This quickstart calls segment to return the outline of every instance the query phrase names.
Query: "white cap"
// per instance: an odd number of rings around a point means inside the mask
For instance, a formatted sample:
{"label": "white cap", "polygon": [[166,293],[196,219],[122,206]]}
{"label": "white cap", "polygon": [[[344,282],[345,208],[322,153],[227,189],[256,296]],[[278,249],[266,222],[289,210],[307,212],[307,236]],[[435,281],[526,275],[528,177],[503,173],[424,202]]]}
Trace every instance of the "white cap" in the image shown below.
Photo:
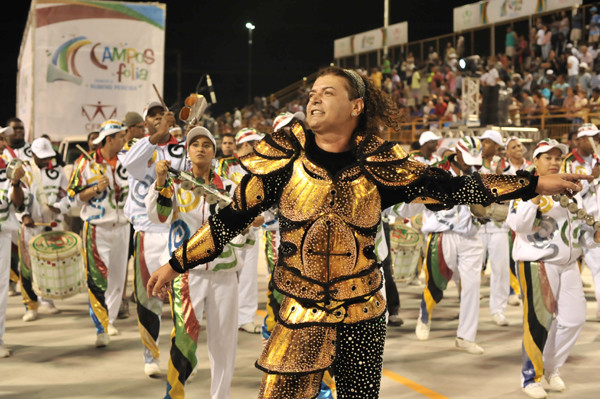
{"label": "white cap", "polygon": [[36,157],[42,159],[54,157],[57,155],[53,148],[50,141],[43,137],[41,137],[34,140],[31,145],[31,150]]}
{"label": "white cap", "polygon": [[142,116],[145,121],[146,118],[149,110],[156,107],[159,107],[166,111],[161,103],[157,101],[152,101],[144,108]]}
{"label": "white cap", "polygon": [[592,123],[586,123],[581,125],[578,129],[577,138],[579,138],[587,136],[594,136],[600,133],[596,125]]}
{"label": "white cap", "polygon": [[433,141],[437,141],[441,140],[441,136],[436,135],[434,132],[430,131],[426,131],[422,133],[421,134],[419,138],[419,145],[422,146],[428,142]]}
{"label": "white cap", "polygon": [[98,137],[94,141],[93,139],[93,144],[97,145],[101,143],[107,136],[113,135],[126,129],[126,127],[121,121],[115,120],[107,120],[101,124],[101,126]]}
{"label": "white cap", "polygon": [[482,165],[482,152],[481,143],[478,138],[472,137],[464,137],[456,144],[455,148],[461,152],[464,161],[467,165],[476,166]]}
{"label": "white cap", "polygon": [[244,128],[242,129],[236,133],[235,137],[236,145],[239,145],[245,142],[258,140],[262,140],[263,136],[256,129],[250,128]]}
{"label": "white cap", "polygon": [[14,134],[14,129],[10,126],[6,126],[8,127],[0,128],[0,135],[4,134],[4,137],[9,136],[13,134]]}
{"label": "white cap", "polygon": [[564,144],[562,144],[553,139],[546,138],[538,143],[533,153],[533,158],[536,158],[539,154],[547,152],[555,148],[557,148],[561,151],[562,155],[566,155],[568,152],[568,147]]}
{"label": "white cap", "polygon": [[584,62],[582,62],[579,64],[579,68],[582,68],[586,70],[588,69],[588,64]]}
{"label": "white cap", "polygon": [[436,155],[440,157],[441,158],[443,158],[443,154],[447,151],[455,151],[453,147],[442,145],[436,151]]}
{"label": "white cap", "polygon": [[486,130],[481,137],[478,138],[481,140],[486,139],[490,139],[501,146],[504,145],[503,140],[501,135],[498,131],[494,130]]}
{"label": "white cap", "polygon": [[189,131],[186,138],[186,147],[197,137],[201,136],[202,137],[207,137],[212,142],[215,149],[216,150],[217,145],[214,137],[210,132],[209,130],[204,127],[200,126],[196,126]]}

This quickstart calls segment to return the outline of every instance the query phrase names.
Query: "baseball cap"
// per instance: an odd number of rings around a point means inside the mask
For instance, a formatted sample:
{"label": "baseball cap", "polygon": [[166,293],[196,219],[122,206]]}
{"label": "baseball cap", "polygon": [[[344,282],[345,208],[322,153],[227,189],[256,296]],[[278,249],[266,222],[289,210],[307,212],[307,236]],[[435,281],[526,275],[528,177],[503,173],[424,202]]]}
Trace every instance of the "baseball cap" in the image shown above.
{"label": "baseball cap", "polygon": [[130,111],[131,112],[127,112],[124,118],[123,122],[127,128],[144,122],[144,118],[142,118],[142,116],[136,112]]}
{"label": "baseball cap", "polygon": [[434,133],[435,132],[430,131],[426,131],[422,133],[421,134],[419,138],[419,145],[422,146],[428,142],[433,141],[438,141],[442,138]]}
{"label": "baseball cap", "polygon": [[4,134],[5,137],[14,134],[14,129],[10,126],[6,126],[8,127],[0,128],[0,134]]}
{"label": "baseball cap", "polygon": [[94,140],[93,139],[93,144],[99,144],[107,137],[115,134],[121,131],[125,130],[125,126],[120,121],[116,120],[107,120],[101,124],[101,127],[99,132],[99,136]]}
{"label": "baseball cap", "polygon": [[186,147],[191,143],[192,143],[195,138],[200,137],[207,137],[212,142],[215,149],[216,151],[216,141],[214,137],[210,132],[209,130],[204,127],[200,126],[196,126],[189,131],[187,135],[186,142]]}
{"label": "baseball cap", "polygon": [[456,145],[456,149],[460,151],[466,164],[472,166],[477,165],[482,165],[482,152],[481,143],[478,138],[472,137],[463,137]]}
{"label": "baseball cap", "polygon": [[494,130],[486,130],[481,137],[478,138],[481,140],[486,139],[490,139],[501,146],[504,145],[503,140],[501,135],[498,131]]}
{"label": "baseball cap", "polygon": [[588,69],[588,64],[586,62],[582,62],[579,64],[579,68],[582,68],[586,70]]}
{"label": "baseball cap", "polygon": [[236,145],[239,145],[245,142],[257,140],[261,140],[263,137],[256,129],[252,128],[244,128],[242,129],[236,133],[235,137]]}
{"label": "baseball cap", "polygon": [[288,112],[283,112],[276,117],[273,122],[273,131],[275,132],[288,124],[291,120],[295,118],[301,121],[305,121],[305,116],[303,112],[298,112],[294,113]]}
{"label": "baseball cap", "polygon": [[557,148],[561,151],[562,155],[566,155],[568,152],[568,147],[564,144],[560,143],[554,139],[547,138],[540,141],[537,145],[533,153],[533,158],[536,158],[539,154],[547,152],[555,148]]}
{"label": "baseball cap", "polygon": [[142,117],[145,120],[148,114],[148,111],[153,108],[158,107],[159,107],[166,111],[161,103],[157,101],[152,101],[144,108]]}
{"label": "baseball cap", "polygon": [[586,123],[581,125],[578,129],[577,138],[580,138],[586,136],[594,136],[600,133],[596,125],[592,123]]}
{"label": "baseball cap", "polygon": [[444,153],[447,151],[454,151],[454,147],[443,145],[439,147],[436,152],[436,155],[442,158]]}
{"label": "baseball cap", "polygon": [[53,148],[51,143],[47,138],[41,137],[34,140],[31,145],[31,150],[36,157],[42,159],[46,158],[55,157],[56,153]]}

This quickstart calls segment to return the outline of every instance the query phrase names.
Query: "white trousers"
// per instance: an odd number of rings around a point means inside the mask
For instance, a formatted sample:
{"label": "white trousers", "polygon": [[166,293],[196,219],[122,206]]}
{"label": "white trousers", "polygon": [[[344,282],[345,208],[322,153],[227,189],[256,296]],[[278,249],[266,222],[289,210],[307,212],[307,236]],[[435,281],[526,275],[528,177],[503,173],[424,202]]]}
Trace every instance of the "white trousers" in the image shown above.
{"label": "white trousers", "polygon": [[238,326],[248,323],[253,323],[256,312],[258,308],[258,299],[257,268],[259,249],[259,241],[255,238],[255,244],[251,247],[246,247],[240,250],[237,250],[238,260],[243,267],[237,272],[238,278],[238,295],[239,299]]}
{"label": "white trousers", "polygon": [[[161,261],[161,257],[167,248],[169,237],[169,232],[160,233],[148,232],[144,232],[143,237],[143,246],[144,250],[140,257],[142,257],[147,269],[149,277],[162,266]],[[153,297],[148,299],[148,304],[149,309],[156,312],[160,325],[163,304],[163,300]],[[143,358],[145,363],[151,363],[154,359],[154,357],[151,350],[144,346]],[[155,342],[158,345],[159,338]]]}
{"label": "white trousers", "polygon": [[586,314],[586,302],[583,290],[580,272],[576,262],[567,266],[545,263],[545,268],[549,283],[556,301],[556,317],[552,323],[543,352],[544,370],[551,373],[559,369],[565,362],[585,322]]}
{"label": "white trousers", "polygon": [[490,294],[489,303],[491,314],[504,313],[506,308],[510,290],[510,267],[509,263],[510,257],[508,232],[498,232],[490,233],[480,232],[480,235],[484,252],[484,260],[486,251],[487,253],[491,268],[490,289]]}
{"label": "white trousers", "polygon": [[[92,241],[94,256],[99,256],[102,263],[108,270],[107,276],[106,291],[104,292],[106,308],[109,323],[114,323],[117,317],[122,298],[127,267],[130,229],[129,224],[123,224],[121,225],[99,225],[95,226],[95,237],[89,237]],[[96,263],[95,267],[99,267]]]}
{"label": "white trousers", "polygon": [[237,286],[237,278],[234,272],[196,272],[192,269],[189,274],[190,296],[194,312],[200,322],[204,311],[206,315],[207,347],[211,369],[211,399],[229,399],[231,383],[234,371],[237,345],[238,323],[236,312],[238,307]]}
{"label": "white trousers", "polygon": [[10,271],[11,255],[11,233],[4,232],[0,232],[0,345],[4,344],[3,338],[5,330],[7,305],[8,299],[8,292]]}
{"label": "white trousers", "polygon": [[479,316],[480,294],[480,286],[483,257],[483,249],[479,235],[467,236],[452,232],[444,232],[442,235],[442,245],[444,258],[450,270],[453,270],[453,280],[458,283],[459,279],[461,288],[460,295],[460,303],[459,324],[457,330],[457,337],[470,341],[475,341],[477,330]]}
{"label": "white trousers", "polygon": [[596,248],[587,249],[585,252],[584,259],[592,274],[594,283],[595,296],[597,304],[597,311],[600,312],[600,247],[594,247]]}

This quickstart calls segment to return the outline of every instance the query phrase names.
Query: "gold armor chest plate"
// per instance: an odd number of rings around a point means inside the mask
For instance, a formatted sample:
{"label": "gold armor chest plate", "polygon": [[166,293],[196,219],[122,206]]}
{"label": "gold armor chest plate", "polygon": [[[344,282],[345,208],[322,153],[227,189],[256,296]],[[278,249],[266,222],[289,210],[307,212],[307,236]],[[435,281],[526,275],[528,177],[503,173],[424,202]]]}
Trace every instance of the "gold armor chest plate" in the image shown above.
{"label": "gold armor chest plate", "polygon": [[[343,279],[369,269],[376,262],[373,253],[374,247],[375,229],[380,220],[381,200],[378,190],[356,167],[354,171],[343,172],[335,183],[326,172],[302,156],[294,164],[292,176],[283,190],[279,204],[280,215],[291,222],[293,228],[282,231],[282,242],[287,242],[294,249],[286,260],[286,266],[298,269],[303,277],[326,283],[339,278]],[[346,179],[343,174],[354,173]]]}

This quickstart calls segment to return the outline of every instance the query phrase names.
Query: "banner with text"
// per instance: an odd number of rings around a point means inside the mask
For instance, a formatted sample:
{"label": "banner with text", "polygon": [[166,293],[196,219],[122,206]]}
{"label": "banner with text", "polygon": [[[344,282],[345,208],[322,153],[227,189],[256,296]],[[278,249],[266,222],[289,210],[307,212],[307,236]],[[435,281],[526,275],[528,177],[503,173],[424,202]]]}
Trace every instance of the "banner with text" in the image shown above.
{"label": "banner with text", "polygon": [[578,6],[582,5],[582,0],[487,0],[454,8],[454,32],[458,32],[480,27],[487,25],[505,22],[526,17],[531,15]]}
{"label": "banner with text", "polygon": [[392,47],[408,43],[408,22],[403,22],[387,26],[387,31],[384,27],[334,40],[334,58],[336,59],[373,51],[381,49],[385,46]]}
{"label": "banner with text", "polygon": [[[103,120],[112,119],[121,120],[127,111],[135,111],[141,114],[145,105],[156,98],[152,83],[161,91],[163,86],[166,6],[160,3],[138,3],[94,1],[87,2],[38,0],[33,1],[21,51],[18,81],[18,114],[30,129],[27,133],[29,139],[46,134],[57,141],[66,136],[88,133],[98,129]],[[32,79],[33,87],[28,90],[28,79]]]}

